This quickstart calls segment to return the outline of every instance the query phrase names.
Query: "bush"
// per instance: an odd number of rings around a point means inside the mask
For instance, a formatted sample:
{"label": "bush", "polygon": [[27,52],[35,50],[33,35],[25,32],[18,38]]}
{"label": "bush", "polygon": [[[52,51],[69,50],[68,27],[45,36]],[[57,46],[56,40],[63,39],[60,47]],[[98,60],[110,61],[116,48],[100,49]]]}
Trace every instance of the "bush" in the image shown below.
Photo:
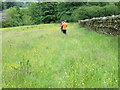
{"label": "bush", "polygon": [[27,8],[21,8],[20,11],[21,16],[22,20],[22,24],[25,25],[29,25],[33,24],[33,22],[31,18],[29,9]]}
{"label": "bush", "polygon": [[109,4],[111,5],[107,5],[103,7],[97,6],[85,6],[79,7],[79,8],[74,10],[72,14],[72,20],[75,21],[81,20],[88,19],[95,17],[99,17],[108,16],[120,14],[120,12],[118,8],[118,7],[113,4]]}
{"label": "bush", "polygon": [[109,4],[111,5],[105,5],[107,6],[103,7],[104,12],[104,16],[108,16],[120,14],[120,12],[118,8],[118,7],[113,4]]}
{"label": "bush", "polygon": [[70,15],[63,15],[60,20],[61,21],[67,20],[67,22],[72,22],[72,19]]}
{"label": "bush", "polygon": [[7,21],[9,20],[5,21],[6,20],[2,21],[2,26],[3,28],[7,27],[11,27],[12,23],[11,25],[11,22]]}
{"label": "bush", "polygon": [[9,26],[19,26],[23,25],[21,21],[22,21],[22,19],[20,13],[20,8],[16,6],[12,7],[4,12],[8,13],[6,14],[9,15],[8,20],[7,18],[6,22],[9,21],[11,25]]}
{"label": "bush", "polygon": [[76,21],[85,19],[90,18],[89,14],[93,12],[91,12],[89,11],[89,7],[85,6],[81,7],[73,11],[72,17],[73,21]]}
{"label": "bush", "polygon": [[12,7],[4,11],[6,13],[8,14],[6,15],[10,15],[6,17],[8,18],[6,20],[1,23],[3,23],[2,26],[5,27],[11,27],[18,26],[29,25],[33,24],[33,21],[31,19],[30,12],[28,8],[22,8],[20,9],[19,7],[15,6],[13,7]]}

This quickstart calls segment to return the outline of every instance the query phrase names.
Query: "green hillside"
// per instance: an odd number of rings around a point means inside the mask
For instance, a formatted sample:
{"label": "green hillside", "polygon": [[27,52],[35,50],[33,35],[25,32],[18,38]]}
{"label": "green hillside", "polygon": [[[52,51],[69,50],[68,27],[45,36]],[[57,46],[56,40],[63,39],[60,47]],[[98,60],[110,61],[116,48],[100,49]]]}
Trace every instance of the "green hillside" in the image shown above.
{"label": "green hillside", "polygon": [[60,31],[59,24],[44,24],[29,26],[18,27],[12,28],[7,28],[1,29],[2,31],[2,55],[3,63],[2,86],[5,88],[60,88],[117,88],[118,86],[118,38],[113,36],[109,36],[97,33],[86,29],[81,27],[76,23],[69,23],[67,35],[66,36],[61,32]]}

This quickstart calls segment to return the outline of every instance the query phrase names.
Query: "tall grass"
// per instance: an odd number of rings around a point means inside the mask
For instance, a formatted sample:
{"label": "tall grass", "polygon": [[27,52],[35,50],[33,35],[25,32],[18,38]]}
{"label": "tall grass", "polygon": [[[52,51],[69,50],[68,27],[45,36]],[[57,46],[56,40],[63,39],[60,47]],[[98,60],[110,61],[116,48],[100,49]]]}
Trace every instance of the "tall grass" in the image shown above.
{"label": "tall grass", "polygon": [[35,26],[24,27],[12,28],[8,28],[5,30],[3,30],[3,48],[2,52],[3,56],[3,80],[2,78],[3,83],[2,84],[4,88],[10,88],[14,87],[21,88],[117,88],[118,86],[118,42],[118,38],[116,37],[99,34],[95,32],[86,29],[79,26],[75,23],[69,23],[67,34],[66,36],[61,33],[59,29],[59,24],[43,24]]}

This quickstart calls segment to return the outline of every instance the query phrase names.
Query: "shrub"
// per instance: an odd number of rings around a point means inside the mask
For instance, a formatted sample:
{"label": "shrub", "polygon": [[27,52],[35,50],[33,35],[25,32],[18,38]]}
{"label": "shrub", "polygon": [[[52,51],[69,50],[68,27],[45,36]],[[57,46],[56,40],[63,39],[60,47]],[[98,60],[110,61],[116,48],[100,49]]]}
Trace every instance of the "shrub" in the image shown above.
{"label": "shrub", "polygon": [[62,21],[67,20],[67,22],[71,22],[72,20],[71,16],[69,15],[63,15],[60,20]]}
{"label": "shrub", "polygon": [[103,6],[104,16],[108,16],[120,14],[118,7],[113,4],[109,4],[111,5],[106,5],[104,8]]}
{"label": "shrub", "polygon": [[[73,21],[81,20],[85,19],[90,18],[89,15],[90,12],[88,7],[84,6],[83,7],[79,7],[79,8],[73,11],[72,17]],[[88,12],[89,12],[89,13],[88,14]]]}
{"label": "shrub", "polygon": [[22,24],[25,25],[29,25],[33,24],[33,22],[31,18],[29,9],[27,8],[21,8],[20,11],[21,16],[22,20]]}
{"label": "shrub", "polygon": [[2,26],[5,27],[18,26],[26,25],[30,25],[34,23],[33,22],[31,19],[30,12],[28,8],[22,8],[20,9],[19,7],[15,6],[13,7],[12,7],[4,11],[6,13],[8,14],[6,15],[10,15],[6,17],[8,18],[6,20],[1,23],[3,23]]}
{"label": "shrub", "polygon": [[22,19],[20,13],[20,8],[16,6],[12,7],[4,12],[8,13],[6,14],[10,16],[8,18],[5,22],[9,21],[11,25],[9,26],[19,26],[23,25],[21,21],[22,21]]}
{"label": "shrub", "polygon": [[109,4],[111,5],[107,5],[103,7],[97,6],[85,6],[79,7],[79,8],[74,10],[72,14],[72,20],[74,21],[88,19],[95,17],[99,17],[108,16],[120,14],[120,12],[118,8],[118,7],[113,4]]}
{"label": "shrub", "polygon": [[2,21],[2,26],[3,28],[7,27],[11,27],[11,25],[12,25],[10,21],[7,20],[5,21],[6,20]]}

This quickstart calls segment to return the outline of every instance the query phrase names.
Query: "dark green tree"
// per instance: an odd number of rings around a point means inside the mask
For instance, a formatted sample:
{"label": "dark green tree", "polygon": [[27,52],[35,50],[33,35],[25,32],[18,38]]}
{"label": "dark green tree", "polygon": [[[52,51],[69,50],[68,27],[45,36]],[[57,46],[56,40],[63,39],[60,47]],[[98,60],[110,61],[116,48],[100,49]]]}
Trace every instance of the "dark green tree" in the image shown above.
{"label": "dark green tree", "polygon": [[2,2],[0,0],[0,11],[2,11]]}
{"label": "dark green tree", "polygon": [[3,11],[5,9],[7,9],[11,7],[16,6],[16,2],[2,2],[2,7]]}
{"label": "dark green tree", "polygon": [[120,14],[120,1],[118,2],[113,3],[118,7],[118,11]]}
{"label": "dark green tree", "polygon": [[86,5],[87,2],[61,2],[60,4],[59,2],[58,9],[58,19],[61,21],[66,19],[68,21],[72,21],[71,16],[74,10],[81,6]]}
{"label": "dark green tree", "polygon": [[57,11],[58,13],[57,8],[57,3],[53,2],[45,2],[41,3],[39,2],[37,3],[32,3],[30,7],[29,6],[30,13],[31,11],[32,20],[33,20],[35,24],[45,23],[56,22],[57,20]]}
{"label": "dark green tree", "polygon": [[109,5],[109,2],[87,2],[87,5],[90,6],[99,6],[103,7],[104,6]]}

